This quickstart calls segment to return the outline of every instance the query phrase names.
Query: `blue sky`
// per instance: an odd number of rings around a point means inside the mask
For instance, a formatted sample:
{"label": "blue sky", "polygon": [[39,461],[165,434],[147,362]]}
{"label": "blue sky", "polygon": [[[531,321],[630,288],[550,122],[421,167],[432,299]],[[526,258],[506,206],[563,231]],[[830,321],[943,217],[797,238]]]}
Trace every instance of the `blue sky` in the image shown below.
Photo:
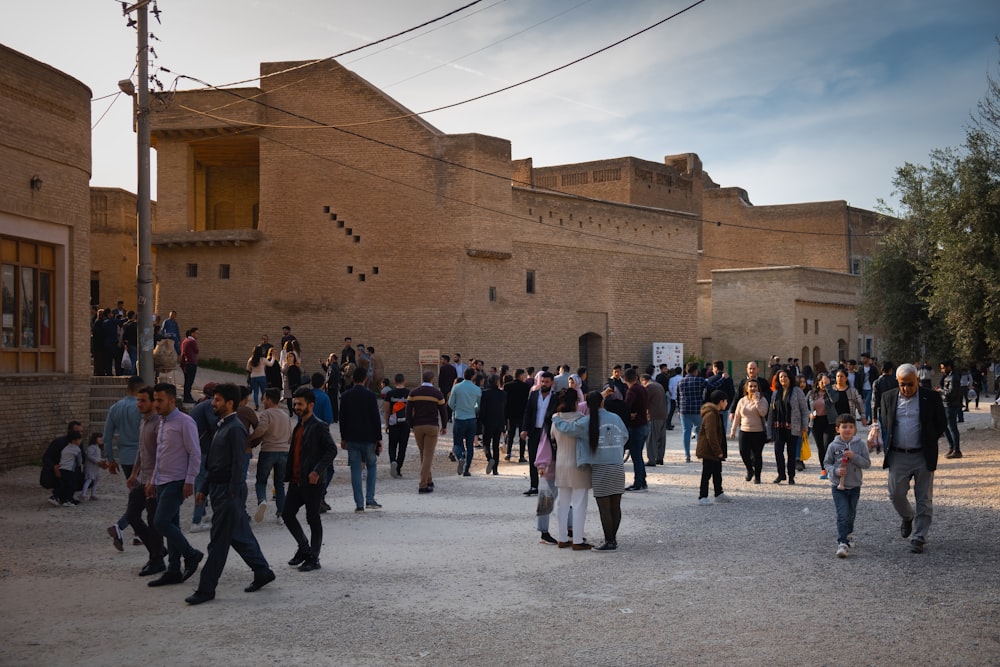
{"label": "blue sky", "polygon": [[[668,154],[696,152],[717,184],[744,187],[755,205],[844,199],[854,206],[873,208],[880,197],[892,202],[893,170],[906,162],[925,163],[931,149],[960,145],[989,73],[999,77],[1000,2],[993,0],[799,0],[708,0],[686,13],[622,45],[531,84],[425,118],[448,133],[476,132],[510,139],[514,158],[530,157],[541,166],[632,155],[657,162]],[[692,0],[485,0],[466,11],[404,38],[341,58],[340,62],[417,112],[496,90],[568,63],[650,25],[691,4]],[[173,71],[158,76],[168,86],[178,72],[218,85],[255,77],[260,61],[294,61],[329,56],[429,20],[465,4],[469,0],[272,1],[160,0],[162,26],[151,21],[157,65]],[[134,63],[135,37],[114,0],[54,0],[43,7],[26,2],[4,8],[0,42],[82,80],[97,98],[115,92],[117,80],[128,77]],[[119,97],[98,124],[113,98],[94,101],[93,185],[135,189],[135,148],[128,100]],[[181,90],[195,85],[181,80]]]}

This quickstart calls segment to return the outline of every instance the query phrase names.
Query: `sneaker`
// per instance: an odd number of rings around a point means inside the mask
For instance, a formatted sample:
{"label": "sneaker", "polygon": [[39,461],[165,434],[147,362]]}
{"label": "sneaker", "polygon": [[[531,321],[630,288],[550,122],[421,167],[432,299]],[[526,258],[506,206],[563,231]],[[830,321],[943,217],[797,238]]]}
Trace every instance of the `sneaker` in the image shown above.
{"label": "sneaker", "polygon": [[723,493],[722,493],[714,497],[714,502],[719,503],[727,503],[731,502],[731,498]]}
{"label": "sneaker", "polygon": [[71,501],[67,501],[62,503],[62,507],[74,507],[77,505],[73,502]]}
{"label": "sneaker", "polygon": [[369,509],[381,509],[382,505],[377,502],[373,500],[374,501],[366,502],[366,508]]}
{"label": "sneaker", "polygon": [[713,504],[713,502],[711,498],[705,497],[703,498],[699,498],[698,503],[700,505],[705,506],[709,506]]}
{"label": "sneaker", "polygon": [[491,474],[496,464],[494,460],[492,459],[488,459],[486,467],[485,474]]}
{"label": "sneaker", "polygon": [[460,477],[465,471],[465,462],[464,458],[457,458],[457,473]]}
{"label": "sneaker", "polygon": [[615,551],[617,548],[617,543],[612,543],[606,542],[601,545],[593,549],[593,551],[598,552],[606,552]]}
{"label": "sneaker", "polygon": [[132,542],[132,546],[143,546],[143,541],[137,536],[133,536]]}
{"label": "sneaker", "polygon": [[820,481],[821,480],[828,480],[828,476],[827,471],[823,470],[819,476]]}
{"label": "sneaker", "polygon": [[848,544],[844,543],[840,543],[837,548],[836,555],[837,557],[842,559],[848,557],[849,549]]}
{"label": "sneaker", "polygon": [[910,551],[915,554],[919,554],[924,552],[924,542],[918,539],[913,539],[910,543]]}
{"label": "sneaker", "polygon": [[853,533],[847,535],[847,542],[848,546],[850,549],[854,549],[856,544],[855,539]]}
{"label": "sneaker", "polygon": [[540,536],[540,543],[546,545],[556,545],[558,541],[547,532],[542,532]]}
{"label": "sneaker", "polygon": [[114,547],[117,551],[123,551],[124,537],[121,530],[116,523],[107,528],[107,534],[112,538]]}
{"label": "sneaker", "polygon": [[959,450],[954,450],[948,454],[947,453],[946,458],[952,459],[957,458],[962,458],[963,456],[962,452]]}
{"label": "sneaker", "polygon": [[398,478],[402,476],[401,475],[400,466],[393,461],[390,465],[390,472],[391,476]]}
{"label": "sneaker", "polygon": [[254,516],[255,522],[259,523],[263,521],[266,515],[267,505],[266,501],[261,501],[258,505],[257,509]]}
{"label": "sneaker", "polygon": [[48,498],[48,502],[52,505],[56,507],[62,506],[60,502],[56,496],[51,496]]}
{"label": "sneaker", "polygon": [[201,532],[210,529],[210,522],[204,521],[198,523],[192,523],[191,532]]}

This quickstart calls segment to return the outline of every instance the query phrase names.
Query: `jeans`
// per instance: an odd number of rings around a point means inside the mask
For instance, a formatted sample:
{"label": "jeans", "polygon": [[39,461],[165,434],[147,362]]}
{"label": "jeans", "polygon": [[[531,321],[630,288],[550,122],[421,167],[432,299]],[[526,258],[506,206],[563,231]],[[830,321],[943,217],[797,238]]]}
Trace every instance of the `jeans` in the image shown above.
{"label": "jeans", "polygon": [[866,390],[862,390],[862,395],[864,403],[864,408],[866,419],[869,423],[871,422],[872,410],[871,402],[872,392],[871,388]]}
{"label": "jeans", "polygon": [[266,501],[267,483],[273,469],[277,514],[282,514],[286,498],[284,482],[287,462],[287,452],[265,452],[261,451],[258,456],[256,475],[255,491],[258,504]]}
{"label": "jeans", "polygon": [[183,492],[184,480],[178,480],[156,486],[157,498],[157,505],[153,523],[154,528],[166,539],[167,545],[168,562],[167,569],[171,572],[180,572],[180,558],[191,559],[200,557],[201,553],[192,547],[180,529],[180,508],[184,500]]}
{"label": "jeans", "polygon": [[465,460],[465,472],[468,472],[474,455],[474,444],[477,428],[477,421],[474,417],[469,419],[455,419],[453,427],[453,452],[456,458]]}
{"label": "jeans", "polygon": [[945,409],[947,424],[945,434],[949,443],[949,448],[956,451],[960,451],[960,438],[957,423],[962,410],[961,406],[955,407],[946,406]]}
{"label": "jeans", "polygon": [[266,389],[266,376],[262,376],[257,377],[253,375],[250,379],[250,384],[253,394],[253,398],[255,409],[259,408],[260,403],[258,397],[262,397]]}
{"label": "jeans", "polygon": [[702,418],[700,414],[689,414],[681,413],[681,421],[683,429],[683,443],[686,461],[690,461],[690,445],[692,436],[697,437],[697,433],[700,428],[702,422]]}
{"label": "jeans", "polygon": [[838,544],[848,544],[848,535],[853,533],[856,510],[860,494],[860,487],[850,488],[841,491],[837,486],[832,486],[832,493],[836,511],[837,521],[837,538]]}
{"label": "jeans", "polygon": [[[368,504],[375,502],[375,496],[377,461],[375,450],[375,443],[366,443],[347,441],[348,458],[351,474],[351,481],[354,499],[356,507],[362,509]],[[366,469],[366,482],[364,490],[362,490],[362,463]]]}
{"label": "jeans", "polygon": [[650,428],[648,423],[643,425],[629,428],[629,436],[627,446],[633,463],[634,477],[634,488],[641,488],[646,486],[646,474],[645,463],[643,459],[643,453]]}

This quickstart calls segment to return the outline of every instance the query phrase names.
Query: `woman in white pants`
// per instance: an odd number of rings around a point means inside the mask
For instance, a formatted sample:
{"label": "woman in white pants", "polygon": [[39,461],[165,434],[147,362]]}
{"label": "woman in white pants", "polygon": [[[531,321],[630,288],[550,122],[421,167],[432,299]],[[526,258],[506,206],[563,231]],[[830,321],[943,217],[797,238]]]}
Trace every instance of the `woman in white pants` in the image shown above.
{"label": "woman in white pants", "polygon": [[[555,446],[555,483],[557,488],[556,507],[558,530],[557,543],[560,548],[572,547],[573,550],[587,550],[593,546],[585,541],[584,533],[588,496],[592,485],[590,467],[577,468],[576,453],[576,436],[553,428],[551,433]],[[556,412],[561,420],[571,423],[583,416],[577,409],[578,397],[576,389],[565,389],[556,396],[557,405]],[[574,528],[571,542],[568,530],[569,525]],[[571,525],[568,517],[572,510],[572,520]]]}

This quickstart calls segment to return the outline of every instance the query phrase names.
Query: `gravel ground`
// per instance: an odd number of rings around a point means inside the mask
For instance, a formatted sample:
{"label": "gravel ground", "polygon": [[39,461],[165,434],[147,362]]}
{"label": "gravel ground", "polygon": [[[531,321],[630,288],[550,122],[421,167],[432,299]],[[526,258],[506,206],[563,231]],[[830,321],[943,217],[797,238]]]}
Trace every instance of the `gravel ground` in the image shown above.
{"label": "gravel ground", "polygon": [[[740,665],[863,664],[1000,665],[998,555],[1000,492],[992,476],[1000,463],[1000,449],[985,406],[964,424],[963,460],[940,461],[935,487],[935,518],[925,554],[910,554],[898,533],[899,520],[888,501],[880,456],[866,475],[857,517],[857,547],[845,561],[836,559],[834,513],[828,482],[818,480],[815,458],[793,487],[768,483],[774,476],[773,456],[761,486],[744,483],[738,456],[724,465],[724,486],[734,503],[702,507],[696,503],[700,465],[683,463],[679,428],[668,433],[667,465],[649,469],[650,493],[625,496],[617,553],[576,552],[540,545],[534,527],[534,499],[525,498],[527,465],[502,463],[499,477],[483,476],[484,460],[478,460],[471,478],[459,478],[446,456],[451,438],[439,444],[435,465],[437,493],[416,495],[417,450],[411,441],[402,479],[392,479],[381,456],[377,497],[385,509],[354,514],[344,451],[338,456],[321,570],[302,574],[284,565],[295,547],[286,530],[271,519],[252,526],[279,579],[255,595],[243,593],[251,572],[232,553],[213,602],[191,609],[183,601],[196,583],[151,590],[136,574],[147,554],[141,546],[115,552],[104,530],[124,509],[125,490],[120,478],[102,478],[100,500],[69,509],[50,507],[37,483],[38,467],[23,467],[1,475],[0,597],[5,607],[0,624],[0,665],[192,664],[221,659],[230,664],[446,665],[703,664]],[[591,498],[585,531],[591,542],[601,542],[600,521]],[[208,532],[189,535],[196,548],[206,549]],[[188,500],[181,513],[189,521],[192,505]]]}

